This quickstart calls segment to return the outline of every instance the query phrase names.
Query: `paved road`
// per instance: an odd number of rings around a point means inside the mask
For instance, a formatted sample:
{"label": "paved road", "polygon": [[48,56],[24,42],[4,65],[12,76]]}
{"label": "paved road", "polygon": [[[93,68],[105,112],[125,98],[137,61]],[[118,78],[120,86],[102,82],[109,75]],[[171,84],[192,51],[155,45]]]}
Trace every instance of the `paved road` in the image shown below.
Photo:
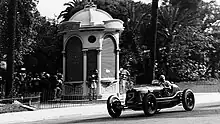
{"label": "paved road", "polygon": [[108,123],[114,123],[112,124],[123,123],[147,123],[154,124],[154,123],[158,124],[167,122],[171,123],[180,124],[186,122],[188,122],[183,124],[204,124],[202,123],[210,124],[214,123],[215,124],[220,124],[219,118],[220,108],[220,93],[195,93],[196,107],[192,112],[184,112],[182,106],[178,106],[174,108],[166,109],[162,110],[160,113],[152,117],[145,117],[142,111],[131,111],[133,110],[123,112],[121,117],[117,119],[113,119],[109,116],[106,108],[106,104],[93,104],[86,106],[70,107],[66,108],[48,109],[33,111],[18,112],[10,113],[0,114],[0,124],[15,124],[13,123],[20,124],[57,124],[88,123],[95,123],[99,124]]}
{"label": "paved road", "polygon": [[216,102],[211,104],[209,103],[198,104],[194,109],[194,110],[190,112],[186,112],[182,107],[183,106],[179,106],[172,108],[161,110],[161,112],[150,117],[145,117],[143,111],[134,111],[130,110],[124,111],[120,117],[121,118],[114,119],[109,116],[106,110],[103,110],[103,112],[97,113],[94,115],[86,114],[88,115],[79,115],[60,117],[56,119],[45,120],[41,121],[32,122],[31,124],[76,124],[74,123],[81,124],[132,124],[182,124],[219,124],[220,122],[220,102]]}

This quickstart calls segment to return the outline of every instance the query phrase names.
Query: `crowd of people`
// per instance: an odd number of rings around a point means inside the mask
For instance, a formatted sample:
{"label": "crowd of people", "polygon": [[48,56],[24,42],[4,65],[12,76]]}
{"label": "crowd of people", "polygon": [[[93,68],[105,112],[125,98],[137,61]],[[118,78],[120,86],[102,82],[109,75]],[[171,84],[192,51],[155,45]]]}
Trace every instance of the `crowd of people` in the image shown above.
{"label": "crowd of people", "polygon": [[[40,92],[44,93],[45,92],[50,92],[51,97],[54,99],[60,98],[62,93],[63,85],[63,76],[61,73],[51,74],[50,74],[46,72],[37,73],[27,72],[24,70],[20,70],[22,71],[16,72],[14,74],[14,78],[13,89],[15,90],[14,92],[16,96],[22,96],[26,93]],[[5,82],[2,80],[1,87],[1,97],[5,96],[4,95],[3,91]],[[0,78],[1,79],[3,78]]]}
{"label": "crowd of people", "polygon": [[[15,95],[19,97],[24,96],[25,93],[32,93],[41,92],[42,96],[45,100],[52,99],[60,99],[62,95],[63,87],[63,75],[60,73],[52,74],[46,73],[48,72],[34,73],[28,72],[28,73],[24,70],[20,70],[22,71],[16,72],[14,74],[14,80],[13,87]],[[120,94],[126,93],[126,91],[132,88],[134,84],[133,83],[130,78],[130,72],[126,69],[121,67],[119,75],[120,74],[119,86]],[[96,89],[97,91],[98,74],[98,70],[94,70],[89,76],[88,86],[90,90],[89,91],[89,100],[96,100],[97,98]],[[160,75],[159,80],[159,85],[163,86],[166,90],[164,93],[165,96],[170,96],[171,84],[168,80],[166,80],[164,75]],[[0,98],[4,98],[5,87],[5,81],[1,75],[0,77]]]}

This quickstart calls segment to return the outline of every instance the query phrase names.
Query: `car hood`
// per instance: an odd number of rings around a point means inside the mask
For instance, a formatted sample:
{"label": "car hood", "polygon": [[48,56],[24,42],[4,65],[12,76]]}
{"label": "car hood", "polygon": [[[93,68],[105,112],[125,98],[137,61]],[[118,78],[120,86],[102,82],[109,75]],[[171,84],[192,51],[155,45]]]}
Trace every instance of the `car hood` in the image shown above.
{"label": "car hood", "polygon": [[142,92],[152,92],[156,90],[159,91],[157,90],[162,90],[163,88],[164,87],[160,86],[145,84],[147,85],[137,85],[132,88],[134,90]]}

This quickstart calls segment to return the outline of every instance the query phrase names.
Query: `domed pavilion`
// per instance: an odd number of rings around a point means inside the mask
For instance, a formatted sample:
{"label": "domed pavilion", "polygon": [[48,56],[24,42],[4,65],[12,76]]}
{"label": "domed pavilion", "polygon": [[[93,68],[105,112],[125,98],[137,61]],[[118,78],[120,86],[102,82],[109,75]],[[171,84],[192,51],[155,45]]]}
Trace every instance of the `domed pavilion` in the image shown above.
{"label": "domed pavilion", "polygon": [[81,10],[76,13],[67,21],[61,23],[59,27],[59,31],[63,34],[63,63],[64,85],[64,89],[63,93],[64,99],[71,98],[84,99],[88,98],[89,89],[88,84],[88,78],[92,71],[98,69],[98,76],[97,91],[98,98],[102,98],[106,97],[110,94],[119,94],[119,40],[120,34],[124,29],[123,25],[123,21],[117,19],[113,19],[111,15],[101,9],[97,9],[97,6],[92,3],[94,2],[88,2],[88,4]]}

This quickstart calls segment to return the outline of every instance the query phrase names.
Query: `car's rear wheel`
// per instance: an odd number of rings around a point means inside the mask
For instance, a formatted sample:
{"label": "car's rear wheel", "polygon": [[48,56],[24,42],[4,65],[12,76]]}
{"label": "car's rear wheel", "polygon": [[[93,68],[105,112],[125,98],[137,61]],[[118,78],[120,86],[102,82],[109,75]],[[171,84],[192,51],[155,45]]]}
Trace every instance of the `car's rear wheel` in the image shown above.
{"label": "car's rear wheel", "polygon": [[182,96],[182,100],[183,108],[187,111],[192,111],[195,105],[195,98],[193,93],[192,90],[188,89],[185,89],[183,92]]}
{"label": "car's rear wheel", "polygon": [[155,95],[151,93],[146,94],[143,98],[143,101],[142,102],[144,114],[147,116],[150,116],[155,114],[157,110],[157,103]]}
{"label": "car's rear wheel", "polygon": [[117,97],[113,95],[109,97],[107,101],[107,109],[109,114],[112,118],[116,118],[120,116],[122,112],[122,107],[121,102],[118,97]]}

